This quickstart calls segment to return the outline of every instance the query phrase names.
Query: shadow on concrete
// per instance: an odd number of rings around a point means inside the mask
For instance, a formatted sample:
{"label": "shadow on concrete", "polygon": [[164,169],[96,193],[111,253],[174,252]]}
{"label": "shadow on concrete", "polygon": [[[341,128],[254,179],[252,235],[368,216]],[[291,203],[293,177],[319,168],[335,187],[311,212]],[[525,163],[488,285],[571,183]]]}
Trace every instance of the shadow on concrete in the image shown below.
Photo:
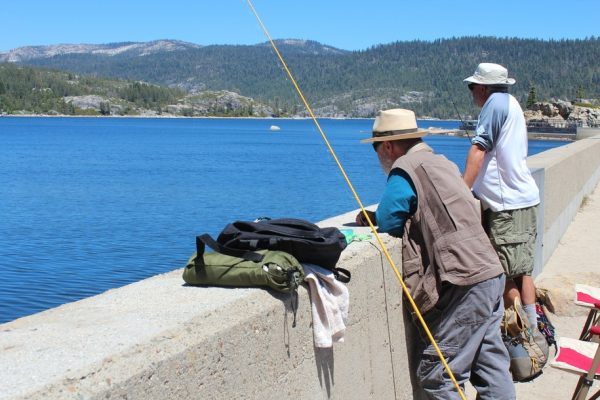
{"label": "shadow on concrete", "polygon": [[321,387],[325,386],[327,393],[328,399],[331,395],[331,388],[334,383],[334,363],[333,348],[315,348],[315,360],[317,368],[318,375]]}

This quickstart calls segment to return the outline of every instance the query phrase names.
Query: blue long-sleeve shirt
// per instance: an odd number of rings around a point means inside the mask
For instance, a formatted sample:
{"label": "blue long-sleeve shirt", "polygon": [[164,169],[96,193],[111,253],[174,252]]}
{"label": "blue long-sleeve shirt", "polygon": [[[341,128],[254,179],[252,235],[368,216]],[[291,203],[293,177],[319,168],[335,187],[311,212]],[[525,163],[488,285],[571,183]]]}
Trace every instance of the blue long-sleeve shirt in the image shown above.
{"label": "blue long-sleeve shirt", "polygon": [[406,172],[400,169],[393,169],[389,176],[384,193],[376,211],[376,220],[379,232],[384,232],[397,237],[403,237],[405,221],[416,212],[417,204],[417,196],[412,181]]}

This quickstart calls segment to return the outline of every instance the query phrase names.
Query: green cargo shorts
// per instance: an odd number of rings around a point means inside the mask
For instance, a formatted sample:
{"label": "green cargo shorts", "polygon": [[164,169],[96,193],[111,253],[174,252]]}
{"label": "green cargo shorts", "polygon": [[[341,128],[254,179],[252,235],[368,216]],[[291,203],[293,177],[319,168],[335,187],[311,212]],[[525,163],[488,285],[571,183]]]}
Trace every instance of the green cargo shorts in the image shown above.
{"label": "green cargo shorts", "polygon": [[499,257],[501,263],[508,277],[512,278],[524,275],[531,275],[533,269],[536,237],[537,233],[537,206],[520,209],[501,211],[496,212],[489,209],[484,211],[483,216],[483,225]]}

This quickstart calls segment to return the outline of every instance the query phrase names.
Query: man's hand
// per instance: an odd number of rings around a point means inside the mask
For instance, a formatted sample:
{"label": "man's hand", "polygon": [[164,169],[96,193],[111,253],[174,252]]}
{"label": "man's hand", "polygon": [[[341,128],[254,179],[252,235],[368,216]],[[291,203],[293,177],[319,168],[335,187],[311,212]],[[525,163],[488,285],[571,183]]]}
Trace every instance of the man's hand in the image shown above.
{"label": "man's hand", "polygon": [[[364,213],[362,211],[357,214],[357,215],[355,220],[358,226],[369,226],[368,222],[365,217]],[[367,210],[365,210],[367,214],[373,225],[377,225],[376,223],[376,219],[375,212]]]}

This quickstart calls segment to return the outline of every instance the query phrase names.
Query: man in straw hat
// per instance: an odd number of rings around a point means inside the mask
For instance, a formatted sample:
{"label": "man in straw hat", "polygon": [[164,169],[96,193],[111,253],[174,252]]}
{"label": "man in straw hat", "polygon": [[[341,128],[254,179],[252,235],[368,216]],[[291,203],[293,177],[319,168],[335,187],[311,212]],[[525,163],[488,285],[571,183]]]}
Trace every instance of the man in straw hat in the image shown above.
{"label": "man in straw hat", "polygon": [[[505,281],[502,267],[481,225],[479,209],[471,193],[464,183],[457,167],[443,156],[434,154],[429,146],[420,139],[429,131],[418,129],[414,112],[402,109],[380,111],[374,122],[372,137],[361,142],[373,144],[381,165],[388,178],[385,190],[376,212],[368,212],[369,219],[382,231],[403,239],[402,267],[404,282],[460,385],[470,380],[481,398],[498,400],[515,398],[514,386],[509,371],[509,356],[500,336],[500,321],[504,310],[502,297]],[[459,396],[435,351],[424,335],[420,335],[415,346],[407,346],[416,353],[410,357],[414,394],[436,399],[455,399]],[[365,217],[361,212],[356,219],[357,224],[366,225]]]}
{"label": "man in straw hat", "polygon": [[506,307],[513,306],[516,297],[520,297],[529,322],[529,327],[537,327],[537,316],[535,308],[535,286],[531,276],[533,269],[537,219],[537,206],[540,202],[538,188],[526,164],[528,145],[527,131],[523,112],[517,100],[508,93],[508,87],[515,83],[514,78],[508,78],[507,69],[500,65],[489,63],[480,63],[472,75],[463,80],[467,83],[475,104],[481,109],[474,138],[467,158],[464,176],[464,180],[480,200],[483,207],[483,224],[497,252],[507,275],[507,280],[504,299]]}

